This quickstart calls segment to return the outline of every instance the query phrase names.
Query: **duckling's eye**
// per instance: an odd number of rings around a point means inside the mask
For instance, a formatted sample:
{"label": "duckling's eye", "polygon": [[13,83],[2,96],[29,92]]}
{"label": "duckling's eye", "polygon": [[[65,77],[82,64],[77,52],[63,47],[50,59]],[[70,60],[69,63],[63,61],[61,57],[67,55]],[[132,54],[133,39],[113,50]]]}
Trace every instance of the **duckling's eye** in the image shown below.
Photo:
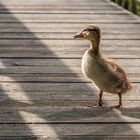
{"label": "duckling's eye", "polygon": [[93,29],[95,30],[91,30],[89,31],[93,33],[91,34],[97,34],[98,33],[97,30]]}
{"label": "duckling's eye", "polygon": [[98,33],[98,30],[96,29],[92,30],[96,33]]}
{"label": "duckling's eye", "polygon": [[96,33],[96,31],[92,29],[87,29],[87,31]]}
{"label": "duckling's eye", "polygon": [[93,31],[90,29],[86,29],[86,31]]}

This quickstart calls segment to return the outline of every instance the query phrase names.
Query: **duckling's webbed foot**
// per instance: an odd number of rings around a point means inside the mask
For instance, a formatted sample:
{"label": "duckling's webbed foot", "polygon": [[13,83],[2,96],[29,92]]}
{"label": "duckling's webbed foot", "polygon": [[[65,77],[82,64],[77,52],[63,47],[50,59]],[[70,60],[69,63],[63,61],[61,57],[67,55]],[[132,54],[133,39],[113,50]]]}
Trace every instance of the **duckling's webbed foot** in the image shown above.
{"label": "duckling's webbed foot", "polygon": [[111,106],[111,109],[122,109],[122,93],[118,93],[119,99],[119,104],[114,106]]}
{"label": "duckling's webbed foot", "polygon": [[122,105],[118,104],[120,105],[117,105],[111,106],[111,109],[122,109]]}

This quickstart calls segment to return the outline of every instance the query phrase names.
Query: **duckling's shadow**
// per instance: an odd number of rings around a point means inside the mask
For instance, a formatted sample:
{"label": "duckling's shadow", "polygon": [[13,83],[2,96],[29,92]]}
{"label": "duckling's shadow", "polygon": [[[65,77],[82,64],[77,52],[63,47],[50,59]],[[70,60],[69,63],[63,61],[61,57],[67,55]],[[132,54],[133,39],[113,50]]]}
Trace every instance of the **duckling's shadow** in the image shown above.
{"label": "duckling's shadow", "polygon": [[140,106],[136,106],[138,107],[127,108],[123,108],[121,111],[121,114],[124,116],[135,118],[140,119]]}
{"label": "duckling's shadow", "polygon": [[[48,121],[67,121],[65,122],[70,121],[72,121],[77,122],[83,120],[81,121],[86,121],[88,120],[93,121],[97,119],[98,121],[98,118],[103,118],[107,116],[111,113],[111,115],[114,111],[111,109],[107,107],[102,108],[100,107],[88,107],[82,108],[76,107],[78,108],[72,108],[68,110],[65,111],[65,110],[49,115],[43,117],[46,118],[47,118]],[[132,108],[125,108],[118,110],[120,111],[122,116],[124,116],[140,119],[140,107],[136,107]]]}
{"label": "duckling's shadow", "polygon": [[95,108],[89,107],[85,107],[87,108],[73,108],[65,111],[61,111],[51,115],[47,116],[44,116],[48,119],[46,120],[52,121],[56,121],[54,120],[61,121],[75,121],[73,122],[81,121],[94,120],[95,118],[103,116],[112,111],[113,110],[111,110],[107,108],[101,108],[99,107]]}

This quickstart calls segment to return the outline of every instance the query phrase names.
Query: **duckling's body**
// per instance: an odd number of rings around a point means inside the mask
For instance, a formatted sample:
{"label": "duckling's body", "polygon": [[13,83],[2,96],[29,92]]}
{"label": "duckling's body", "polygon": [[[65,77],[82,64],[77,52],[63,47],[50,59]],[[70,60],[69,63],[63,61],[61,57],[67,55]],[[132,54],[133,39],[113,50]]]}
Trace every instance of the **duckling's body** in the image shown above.
{"label": "duckling's body", "polygon": [[122,103],[121,96],[122,94],[127,92],[130,88],[131,90],[131,85],[129,81],[128,82],[127,77],[123,69],[119,66],[113,62],[111,62],[102,57],[102,56],[99,49],[100,39],[100,31],[98,27],[96,26],[91,26],[83,30],[83,31],[80,35],[76,35],[75,38],[82,37],[82,38],[90,40],[91,44],[89,49],[87,50],[83,56],[81,65],[83,74],[87,77],[100,89],[99,98],[99,106],[102,106],[102,97],[103,91],[115,94],[118,94],[120,99],[119,101],[119,105],[115,106],[112,107],[114,108],[118,108],[122,107]]}
{"label": "duckling's body", "polygon": [[100,56],[98,56],[95,54],[89,49],[90,50],[87,50],[83,56],[82,61],[82,70],[83,74],[87,77],[93,82],[95,83],[100,90],[111,93],[115,94],[116,93],[120,92],[125,93],[127,91],[127,87],[128,81],[127,81],[125,73],[124,72],[124,77],[122,77],[122,73],[123,71],[119,66],[115,64],[111,65],[111,62],[108,61],[104,59]]}

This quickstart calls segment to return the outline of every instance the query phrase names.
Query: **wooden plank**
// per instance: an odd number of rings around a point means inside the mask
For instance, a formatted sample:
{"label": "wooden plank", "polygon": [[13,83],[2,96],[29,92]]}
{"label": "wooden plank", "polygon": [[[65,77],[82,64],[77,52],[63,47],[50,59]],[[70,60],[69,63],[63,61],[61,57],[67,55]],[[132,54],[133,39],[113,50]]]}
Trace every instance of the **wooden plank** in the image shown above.
{"label": "wooden plank", "polygon": [[[41,103],[46,102],[48,106],[49,105],[55,105],[55,106],[59,105],[63,106],[74,105],[72,106],[79,105],[85,105],[87,106],[91,104],[94,105],[97,103],[97,99],[98,93],[99,92],[92,83],[86,83],[82,82],[78,83],[74,82],[65,82],[63,81],[62,83],[58,82],[34,82],[36,81],[28,82],[19,82],[15,79],[11,77],[8,77],[8,79],[12,79],[14,81],[10,82],[0,82],[0,87],[1,105],[8,106],[7,102],[11,102],[13,105],[15,100],[15,106],[17,102],[36,102],[36,101]],[[137,102],[136,104],[132,101],[138,101],[140,100],[139,91],[140,90],[139,85],[140,83],[132,83],[134,89],[127,94],[123,96],[123,101],[131,101],[132,105],[137,105]],[[106,101],[118,101],[118,96],[114,94],[104,93],[103,98]],[[65,103],[64,102],[64,101],[70,101]],[[84,101],[79,103],[78,101]],[[57,102],[55,104],[54,100],[55,101]],[[73,101],[75,102],[70,102]]]}
{"label": "wooden plank", "polygon": [[[85,92],[93,92],[94,87],[95,88],[92,84],[93,83],[20,83],[19,87],[17,82],[16,84],[16,82],[15,80],[15,84],[9,83],[8,82],[6,83],[0,82],[1,86],[2,92],[8,92],[10,91],[21,92],[22,90],[26,92],[26,91],[29,92],[29,91],[44,92],[54,91],[59,92],[63,91],[68,92],[68,91],[75,92],[79,91],[80,93],[80,91]],[[139,88],[139,83],[133,83],[134,87],[134,91],[139,92],[140,86]]]}
{"label": "wooden plank", "polygon": [[[44,47],[51,45],[52,46],[67,46],[65,45],[70,46],[79,46],[88,45],[89,47],[89,41],[84,40],[80,41],[82,40],[56,40],[58,41],[54,40],[49,40],[41,39],[43,40],[35,39],[37,40],[31,39],[18,39],[18,41],[15,39],[3,39],[1,40],[0,41],[0,45],[19,45],[17,46],[23,45],[27,45],[32,46],[30,45],[34,46],[39,45],[44,45]],[[102,40],[101,43],[101,45],[110,45],[114,46],[116,45],[120,45],[124,46],[122,45],[135,46],[133,45],[139,46],[140,42],[140,40],[118,40],[120,41],[116,40]],[[72,39],[74,38],[72,37],[71,37]]]}
{"label": "wooden plank", "polygon": [[[61,21],[63,20],[59,21],[36,21],[38,20],[32,21],[23,21],[22,19],[22,23],[26,24],[27,23],[37,23],[52,24],[52,23],[59,24],[77,24],[82,23],[83,25],[86,24],[84,25],[93,24],[93,21],[75,21],[71,22],[71,20],[69,21]],[[140,24],[140,22],[138,21],[133,20],[135,21],[132,20],[130,21],[125,20],[127,21],[122,21],[108,20],[108,22],[103,20],[101,21],[96,20],[94,23],[95,24],[133,24],[131,23],[136,24]],[[0,23],[19,23],[19,21],[15,20],[17,21],[12,21],[8,20],[10,21],[1,21]]]}
{"label": "wooden plank", "polygon": [[[81,65],[81,59],[0,59],[0,66],[1,68],[5,66],[5,67],[16,66],[32,66],[36,67],[34,66],[45,67],[52,67],[50,66],[57,67],[80,67]],[[118,64],[124,67],[140,67],[140,60],[138,59],[124,59],[126,60],[122,59],[115,59],[114,61]],[[112,59],[111,61],[113,61]]]}
{"label": "wooden plank", "polygon": [[[46,124],[46,123],[50,124],[57,123],[55,124],[67,123],[71,124],[78,123],[80,124],[85,123],[95,123],[95,124],[100,122],[100,124],[105,123],[128,123],[132,122],[139,123],[140,121],[140,117],[139,109],[138,107],[134,107],[127,105],[127,108],[125,108],[117,112],[117,111],[109,109],[109,106],[105,108],[94,107],[78,106],[72,107],[74,106],[68,107],[57,106],[50,107],[52,106],[46,106],[42,104],[42,106],[40,106],[32,105],[34,106],[28,105],[24,107],[22,106],[9,106],[7,110],[7,107],[2,106],[0,110],[0,122],[1,124],[8,123],[23,123],[21,124],[28,123],[36,123]],[[25,123],[24,116],[26,116],[26,121]],[[23,117],[22,119],[20,116],[20,115]],[[127,104],[129,103],[128,101]],[[42,117],[37,117],[40,116]],[[134,116],[136,117],[131,117]],[[41,119],[44,118],[46,119]],[[10,113],[10,117],[9,115]]]}
{"label": "wooden plank", "polygon": [[[23,33],[23,32],[18,33],[20,32],[16,32],[8,33],[10,32],[3,33],[5,32],[0,32],[0,39],[37,39],[35,38],[42,39],[60,39],[58,40],[63,39],[61,40],[66,39],[71,39],[74,34],[74,32],[70,33],[57,32],[53,33],[55,32],[41,32],[37,33],[39,32],[32,34],[34,33],[26,32]],[[103,41],[105,39],[109,40],[107,39],[119,39],[117,40],[121,39],[120,40],[124,39],[128,40],[130,39],[139,40],[140,38],[140,33],[103,33],[102,36]]]}
{"label": "wooden plank", "polygon": [[[99,14],[104,15],[103,11],[106,11],[107,14],[112,15],[117,15],[121,14],[124,15],[128,15],[129,13],[130,12],[125,12],[121,9],[116,9],[108,7],[99,7],[101,6],[97,7],[99,6],[93,7],[94,6],[90,7],[77,7],[79,6],[73,7],[69,7],[69,6],[62,9],[62,7],[57,7],[54,9],[50,7],[39,7],[33,8],[35,7],[28,7],[30,8],[26,7],[25,8],[23,7],[13,8],[9,7],[8,9],[2,8],[0,6],[0,10],[1,14],[10,14],[11,11],[12,14],[25,14],[23,15],[30,14],[69,14],[67,15],[72,14],[77,14],[77,15],[81,14],[85,14],[85,15],[89,14],[93,15],[93,14],[97,15]],[[10,12],[9,11],[10,9]]]}
{"label": "wooden plank", "polygon": [[[122,134],[123,136],[128,138],[133,136],[134,138],[139,138],[139,133],[135,130],[139,130],[140,127],[139,124],[98,124],[57,124],[27,124],[26,126],[23,124],[2,124],[4,125],[0,125],[1,131],[0,136],[5,136],[10,137],[19,136],[24,138],[24,136],[29,137],[29,136],[33,136],[32,132],[34,133],[34,136],[42,138],[50,138],[50,137],[54,139],[57,138],[59,139],[59,136],[80,136],[81,134],[81,138],[83,136],[93,136],[93,137],[97,136],[97,137],[101,136],[106,137],[104,136],[114,137],[114,135],[114,134],[118,134],[115,137],[122,137]],[[31,133],[29,130],[32,129]],[[27,127],[28,128],[30,128],[28,131]],[[18,131],[15,131],[16,130]],[[135,137],[134,136],[135,134]]]}
{"label": "wooden plank", "polygon": [[[14,8],[7,8],[14,14],[37,14],[35,13],[40,14],[59,14],[57,13],[62,14],[73,14],[71,13],[76,14],[104,14],[104,12],[105,10],[107,14],[116,15],[122,14],[124,15],[128,15],[128,12],[121,11],[120,9],[100,9],[96,8],[96,12],[95,10],[90,10],[87,8],[86,10],[82,10],[82,8],[80,9],[68,10],[70,9],[62,9],[64,10],[59,9],[55,10],[57,9],[50,9],[52,10],[46,9],[40,9],[42,8],[38,9],[39,8],[35,9],[31,9],[30,7],[30,9],[26,8],[28,9],[23,8],[17,9],[16,7]],[[7,14],[10,12],[6,10],[8,9],[0,9],[0,13],[3,14]]]}
{"label": "wooden plank", "polygon": [[36,14],[38,13],[34,14],[14,14],[14,18],[13,16],[10,12],[9,14],[2,14],[0,15],[1,19],[5,19],[5,18],[13,20],[11,19],[14,19],[15,21],[16,18],[25,20],[34,19],[43,20],[45,18],[52,19],[52,21],[55,16],[57,20],[58,19],[61,19],[66,18],[67,20],[70,19],[74,19],[72,20],[79,19],[88,20],[95,19],[95,18],[99,20],[101,17],[105,17],[107,19],[115,19],[119,17],[120,17],[120,20],[124,18],[125,18],[125,20],[133,19],[139,21],[140,21],[140,19],[138,17],[131,15],[124,15],[122,14],[121,16],[117,15],[110,15],[106,14],[108,15],[102,14],[104,15],[97,14],[93,14],[92,16],[88,14],[86,14],[86,18],[84,13],[84,15],[80,14],[67,14],[69,15],[65,14]]}
{"label": "wooden plank", "polygon": [[116,22],[116,18],[119,18],[119,22],[129,22],[134,23],[132,22],[136,23],[135,22],[139,23],[140,22],[139,18],[133,17],[134,16],[130,16],[120,15],[122,16],[117,15],[113,15],[113,17],[110,15],[104,15],[104,19],[102,15],[92,15],[94,16],[87,15],[85,19],[85,15],[79,15],[73,14],[69,14],[69,16],[68,16],[64,14],[63,15],[57,14],[58,15],[52,14],[43,14],[45,15],[39,14],[34,14],[36,15],[28,14],[27,15],[21,14],[14,14],[14,19],[13,16],[10,14],[1,14],[0,16],[1,20],[0,22],[15,22],[15,18],[19,19],[16,21],[19,22],[19,20],[23,22],[81,22],[82,19],[82,22],[94,22],[92,21],[101,22]]}
{"label": "wooden plank", "polygon": [[[80,29],[76,28],[78,29],[72,27],[68,28],[62,28],[64,27],[60,28],[61,27],[56,28],[55,26],[53,27],[49,27],[51,28],[46,27],[48,29],[45,29],[45,27],[40,27],[41,26],[37,27],[38,26],[34,27],[29,27],[30,29],[30,31],[26,29],[28,28],[22,27],[16,27],[18,28],[12,27],[5,27],[0,28],[0,32],[4,34],[7,33],[12,34],[16,33],[18,34],[23,33],[28,34],[26,33],[30,34],[29,33],[37,37],[36,34],[40,33],[45,34],[45,33],[50,34],[66,34],[67,35],[71,34],[70,38],[75,34],[80,31],[88,25],[86,23],[85,27],[84,27]],[[130,31],[128,26],[128,28],[113,28],[109,29],[107,28],[101,29],[103,35],[104,34],[116,35],[119,34],[139,34],[140,32],[137,27],[136,29],[135,25]],[[52,30],[55,30],[55,32],[52,32]],[[130,38],[130,39],[134,39],[132,38],[134,37]],[[104,39],[104,36],[103,37]]]}
{"label": "wooden plank", "polygon": [[[53,1],[49,0],[45,1],[41,0],[33,0],[35,1],[29,0],[28,3],[30,5],[34,4],[38,4],[38,5],[43,3],[44,4],[50,4],[48,3],[57,5],[65,4],[63,5],[68,4],[73,4],[71,3],[78,4],[80,3],[81,4],[86,4],[90,5],[91,2],[89,0],[88,2],[84,0],[75,0],[77,1],[73,0],[70,2],[68,1],[70,0],[61,0],[60,3],[58,3],[56,4],[56,0],[51,0]],[[1,0],[1,3],[6,5],[10,4],[8,5],[16,4],[21,5],[19,4],[24,5],[28,5],[24,3],[24,0],[20,0],[16,1],[18,0],[15,1],[11,0],[10,2],[7,0]],[[109,3],[113,5],[115,5],[115,4],[108,1],[109,0],[103,1],[104,0],[97,1],[99,0],[94,0],[95,6],[97,2],[99,4],[100,4],[104,3],[102,4],[109,4]]]}
{"label": "wooden plank", "polygon": [[[81,41],[81,43],[83,42],[83,44],[71,45],[64,44],[63,46],[58,44],[58,45],[49,44],[45,46],[46,45],[42,45],[44,44],[40,42],[40,44],[35,44],[36,42],[33,44],[30,43],[29,45],[27,44],[11,44],[6,42],[5,44],[1,44],[0,46],[0,50],[1,54],[6,53],[7,51],[7,53],[11,52],[12,53],[17,52],[21,53],[22,52],[29,53],[34,52],[34,53],[38,52],[42,53],[41,52],[51,53],[51,51],[53,51],[57,53],[64,53],[65,51],[69,51],[71,55],[71,51],[73,53],[78,53],[79,50],[79,55],[84,54],[84,52],[88,49],[89,45],[90,44],[85,42],[85,41]],[[139,51],[139,45],[137,44],[134,45],[136,46],[131,45],[119,44],[111,44],[105,45],[107,44],[102,44],[100,47],[101,51],[102,51],[106,53],[112,52],[117,54],[117,52],[121,52],[125,54],[126,53],[126,49],[129,53],[136,53],[134,52]],[[113,42],[116,40],[109,40]],[[56,41],[54,40],[56,43],[57,41],[56,39]],[[107,39],[106,41],[108,41]],[[28,41],[29,43],[29,40]],[[120,41],[121,43],[121,40]]]}
{"label": "wooden plank", "polygon": [[[23,52],[25,51],[21,52],[23,51],[19,52],[14,52],[10,51],[12,52],[1,52],[0,56],[1,60],[3,57],[4,59],[7,58],[15,58],[13,59],[18,58],[36,58],[41,59],[39,58],[46,59],[48,58],[49,59],[51,58],[52,59],[56,58],[54,59],[59,58],[57,59],[62,58],[68,58],[66,59],[70,58],[68,59],[72,58],[73,59],[74,57],[75,59],[78,58],[78,59],[83,57],[81,56],[85,53],[83,52],[72,52],[74,51],[70,52],[57,52],[53,53],[49,51],[48,53],[48,51],[42,52],[25,52],[27,51]],[[130,52],[130,50],[127,54],[127,52],[110,52],[112,51],[104,53],[109,57],[107,58],[118,58],[118,59],[122,58],[127,59],[127,58],[131,59],[129,58],[135,59],[139,59],[140,57],[137,52]]]}
{"label": "wooden plank", "polygon": [[22,2],[18,1],[14,2],[13,1],[9,2],[4,1],[2,2],[1,3],[1,7],[3,6],[4,8],[4,6],[8,8],[12,7],[13,8],[26,7],[24,8],[29,7],[27,8],[34,7],[38,7],[36,6],[42,7],[46,7],[44,6],[51,7],[55,6],[57,7],[61,6],[63,9],[62,5],[63,7],[64,5],[72,7],[72,2],[73,4],[73,6],[82,6],[86,7],[89,6],[87,7],[94,6],[92,7],[101,6],[99,5],[103,6],[107,6],[114,7],[120,9],[118,8],[122,9],[120,7],[116,6],[116,4],[112,2],[105,2],[101,1],[97,2],[99,1],[90,2],[84,1],[80,1],[80,3],[77,1],[70,2],[68,1],[62,1],[64,2],[60,1],[60,2],[56,4],[54,0],[54,2],[50,1],[44,2],[45,1],[41,2],[30,2],[30,1],[27,3]]}
{"label": "wooden plank", "polygon": [[[83,2],[81,1],[80,3],[75,1],[73,6],[71,2],[66,2],[66,1],[58,3],[57,4],[52,2],[52,1],[43,2],[42,4],[42,2],[36,3],[37,2],[32,3],[28,2],[29,3],[17,3],[19,2],[14,3],[13,1],[9,3],[10,2],[6,3],[5,2],[5,0],[2,5],[2,2],[0,6],[0,7],[5,6],[6,6],[6,8],[10,8],[10,7],[14,8],[18,8],[22,7],[26,8],[26,7],[30,8],[31,7],[36,7],[37,9],[37,5],[39,7],[51,7],[55,6],[57,7],[61,6],[63,8],[62,6],[66,5],[64,6],[68,7],[66,6],[74,7],[72,6],[76,7],[75,6],[81,7],[81,6],[85,7],[89,7],[91,6],[95,7],[98,6],[96,7],[102,6],[100,7],[105,6],[115,7],[119,9],[119,8],[121,9],[120,7],[116,6],[117,5],[111,2],[107,2],[109,3],[101,1],[99,2],[93,1],[95,2],[85,2],[87,1]],[[4,6],[4,2],[5,4]]]}
{"label": "wooden plank", "polygon": [[[8,73],[10,74],[4,74],[0,76],[0,82],[16,82],[14,81],[19,82],[42,82],[46,83],[51,82],[62,82],[60,83],[65,82],[70,83],[74,82],[78,83],[82,83],[91,82],[88,79],[83,76],[83,74],[77,73],[68,73],[70,74],[64,73],[65,74],[61,73],[43,73],[45,74],[41,73],[23,73],[25,74],[18,73],[14,74]],[[132,82],[138,82],[136,83],[140,82],[140,74],[138,73],[129,73],[127,72],[128,77],[131,81]]]}
{"label": "wooden plank", "polygon": [[[71,10],[76,9],[76,10],[80,9],[84,10],[82,9],[87,9],[92,11],[98,9],[114,9],[112,10],[116,9],[114,10],[118,9],[117,10],[121,9],[122,10],[120,7],[112,6],[112,4],[99,3],[95,4],[91,3],[91,5],[87,5],[84,3],[80,5],[81,4],[73,4],[73,5],[69,3],[66,3],[64,8],[64,4],[57,4],[59,5],[54,4],[50,3],[52,4],[35,4],[37,5],[33,4],[29,5],[30,4],[24,4],[26,5],[20,4],[21,5],[17,4],[9,4],[11,5],[6,4],[6,6],[4,9],[4,5],[0,5],[0,10],[3,9],[7,10],[10,9],[10,10],[15,9],[26,9],[24,10],[28,9],[32,9],[30,10],[35,9],[40,10],[44,9],[42,10],[50,10],[54,9],[59,10],[63,10],[67,9]],[[55,5],[55,9],[54,7]]]}
{"label": "wooden plank", "polygon": [[[28,45],[23,45],[25,44],[19,45],[13,45],[7,44],[9,45],[0,45],[0,52],[3,53],[8,52],[6,53],[11,52],[11,53],[15,51],[18,52],[24,52],[22,53],[31,52],[48,52],[48,50],[56,52],[60,52],[60,53],[65,51],[69,51],[70,52],[75,53],[79,52],[80,54],[84,54],[84,53],[88,48],[88,46],[87,45],[71,46],[60,46],[62,45],[58,46],[56,45],[52,46],[52,45],[47,46],[47,49],[44,45],[43,47],[43,44],[38,46]],[[114,46],[108,45],[102,45],[100,48],[103,53],[106,52],[104,53],[115,52],[113,53],[117,52],[120,52],[125,53],[127,49],[128,53],[129,51],[134,53],[135,52],[139,50],[139,45],[131,46],[133,45],[112,45]]]}
{"label": "wooden plank", "polygon": [[[50,0],[43,2],[45,1],[43,0],[29,0],[28,3],[29,4],[34,4],[32,3],[39,4],[44,2],[45,5],[45,3],[49,3],[53,4],[55,4],[53,3],[57,1],[53,0],[52,1]],[[8,4],[20,4],[20,3],[24,4],[24,0],[14,0],[16,1],[12,0],[10,2],[7,0],[1,0],[2,3],[7,5]],[[83,3],[87,3],[87,1],[83,0],[75,0],[77,1],[73,0],[71,2],[71,3],[76,2],[74,3],[79,3],[79,2]],[[101,3],[108,3],[108,0],[103,0],[97,1],[99,0],[94,0],[95,4],[96,2]],[[69,3],[69,0],[61,0],[60,3],[61,4]]]}
{"label": "wooden plank", "polygon": [[125,10],[123,10],[123,9],[119,7],[113,6],[110,4],[103,4],[105,3],[98,4],[100,3],[95,4],[91,3],[91,5],[87,5],[84,3],[80,5],[78,4],[74,4],[74,5],[66,3],[65,5],[63,4],[58,5],[48,4],[40,5],[42,4],[30,5],[25,5],[19,4],[21,5],[16,5],[10,4],[9,6],[7,3],[5,8],[4,5],[0,5],[0,10],[4,10],[8,12],[8,8],[12,13],[12,10],[37,10],[37,11],[40,10],[40,11],[45,10],[45,11],[50,10],[62,10],[60,11],[64,10],[63,11],[67,10],[71,11],[69,10],[86,10],[86,9],[91,11],[98,10],[120,10],[124,12],[122,13],[128,13],[123,11]]}
{"label": "wooden plank", "polygon": [[[73,34],[77,32],[82,30],[88,24],[82,23],[66,23],[47,23],[24,23],[24,25],[20,23],[0,23],[0,32],[9,32],[7,33],[14,32],[21,32],[25,33],[30,32],[32,34],[36,34],[33,32],[43,32],[52,33],[52,32],[57,33],[57,32],[62,34],[63,33],[73,33]],[[107,24],[103,23],[105,24],[95,23],[102,29],[100,30],[104,33],[111,33],[109,34],[116,33],[140,33],[138,29],[140,28],[139,24],[128,24],[122,23],[124,24],[118,24],[114,23],[110,24],[109,23]],[[30,30],[27,29],[29,28]],[[93,24],[92,22],[91,24]],[[131,27],[131,31],[130,29]],[[54,31],[55,29],[55,32]]]}
{"label": "wooden plank", "polygon": [[[81,73],[81,67],[74,67],[72,66],[68,67],[65,65],[60,66],[62,67],[52,66],[45,67],[35,66],[37,67],[31,66],[14,66],[6,67],[2,66],[1,70],[0,68],[0,73],[3,74],[13,73],[12,74],[18,73],[22,74],[22,73],[26,74],[27,73],[46,73],[44,74],[49,73]],[[134,73],[138,74],[140,73],[139,68],[140,70],[140,67],[123,67],[124,70],[128,72],[126,73]]]}
{"label": "wooden plank", "polygon": [[[91,91],[73,91],[70,89],[71,91],[55,91],[57,90],[51,91],[46,90],[34,91],[29,91],[25,90],[19,91],[13,90],[9,88],[10,91],[1,91],[0,94],[1,98],[0,105],[1,108],[5,107],[7,110],[11,108],[9,107],[13,107],[13,109],[18,106],[22,108],[23,107],[28,107],[32,105],[40,107],[45,107],[50,106],[54,107],[55,106],[74,107],[78,106],[83,107],[92,107],[97,105],[98,101],[98,95],[99,91],[95,90],[95,89]],[[139,93],[139,89],[134,89],[134,90],[129,92],[128,94],[123,95],[122,101],[123,103],[123,107],[127,109],[128,108],[138,108],[139,104],[140,97]],[[103,96],[103,101],[106,108],[109,108],[109,106],[117,104],[119,100],[117,95],[116,94],[104,93]],[[9,85],[18,86],[18,88],[22,88],[20,85],[20,83],[16,84],[16,83],[11,84],[10,82]],[[92,84],[92,88],[96,88],[93,86]],[[84,86],[87,88],[89,87]],[[8,84],[7,83],[3,83],[6,84]],[[97,108],[98,109],[101,107]]]}
{"label": "wooden plank", "polygon": [[[69,33],[74,34],[81,31],[84,28],[91,23],[87,23],[87,25],[86,23],[84,27],[83,25],[83,28],[79,28],[79,29],[75,27],[64,28],[58,27],[58,28],[55,26],[48,28],[49,27],[44,28],[42,24],[42,27],[36,25],[36,27],[30,27],[29,26],[30,30],[27,30],[27,28],[23,26],[24,27],[2,27],[0,28],[0,32],[4,34],[5,33],[26,33],[24,34],[28,33],[33,34],[35,36],[36,33],[47,33],[49,34],[53,31],[51,30],[55,30],[56,31],[52,33],[56,34],[54,33],[58,34],[59,33],[67,34]],[[125,34],[139,34],[140,32],[138,27],[137,29],[134,23],[134,27],[130,30],[128,29],[132,27],[130,27],[122,28],[124,27],[120,28],[106,28],[102,29],[102,33],[105,34],[118,34],[116,33],[120,34],[118,33]],[[58,25],[60,24],[59,22]],[[44,22],[43,24],[45,24]],[[48,24],[47,22],[46,24]],[[50,22],[49,24],[51,24]],[[133,37],[132,38],[133,40]]]}
{"label": "wooden plank", "polygon": [[103,1],[99,0],[101,1],[96,0],[96,1],[94,0],[94,2],[80,1],[80,4],[79,1],[70,1],[72,2],[66,1],[60,1],[60,2],[56,4],[55,1],[46,1],[44,2],[43,0],[43,4],[40,0],[40,2],[32,1],[34,2],[28,1],[28,4],[23,2],[22,3],[18,1],[14,2],[15,1],[6,2],[5,0],[1,3],[1,7],[3,3],[3,7],[5,3],[5,5],[9,8],[10,7],[18,8],[17,6],[25,7],[29,7],[34,6],[32,7],[43,6],[57,6],[55,7],[64,5],[69,6],[73,6],[71,5],[73,2],[74,7],[75,5],[80,6],[85,6],[83,7],[90,6],[101,6],[99,5],[104,6],[110,6],[115,7],[119,9],[121,7],[118,7],[115,3],[106,1]]}
{"label": "wooden plank", "polygon": [[[56,140],[61,140],[59,139],[68,140],[86,140],[84,139],[88,140],[95,139],[99,139],[110,140],[108,139],[112,140],[110,139],[116,140],[120,139],[127,140],[135,140],[139,139],[139,138],[138,134],[137,136],[105,136],[89,135],[85,135],[79,136],[81,135],[77,135],[71,136],[73,135],[65,136],[59,136],[59,138],[57,137],[53,137],[49,138],[51,137],[39,136],[41,137],[37,136],[33,136],[33,135],[31,136],[13,136],[11,137],[10,135],[10,139],[12,140],[19,139],[19,140],[24,139],[28,139],[32,140],[36,139],[41,140],[47,138],[47,140],[52,140],[52,138]],[[8,140],[9,140],[9,137],[7,136],[2,136],[1,139]]]}
{"label": "wooden plank", "polygon": [[[74,29],[79,30],[85,27],[86,25],[87,24],[80,23],[74,24],[76,23],[58,23],[60,24],[56,23],[35,23],[37,22],[31,23],[24,23],[24,25],[19,22],[17,23],[0,23],[0,27],[5,29],[6,31],[6,28],[10,27],[11,28],[21,28],[21,29],[23,28],[28,31],[28,27],[29,28],[31,29],[36,27],[37,29],[37,27],[42,29],[43,27],[45,31],[48,31],[48,29],[55,29],[55,30],[51,30],[51,32],[56,32],[56,28],[57,29],[61,29],[65,28],[66,31],[64,32],[68,31],[67,32],[69,31],[70,33],[70,29]],[[139,24],[130,23],[130,24],[123,23],[123,24],[116,23],[112,23],[104,24],[106,23],[101,23],[96,25],[100,26],[99,27],[105,30],[109,30],[112,31],[112,29],[118,29],[119,31],[120,27],[122,29],[131,29],[129,28],[134,29],[140,29],[140,28]],[[95,25],[97,24],[93,23],[91,23]]]}
{"label": "wooden plank", "polygon": [[[110,20],[112,19],[105,19],[105,16],[103,20],[103,18],[97,19],[98,20],[95,19],[87,20],[86,22],[86,20],[81,22],[82,19],[78,19],[72,20],[74,19],[68,19],[68,20],[66,19],[64,18],[66,17],[62,18],[66,20],[61,21],[63,20],[61,19],[57,19],[57,21],[55,18],[55,21],[53,17],[53,19],[47,19],[47,16],[45,19],[40,20],[39,21],[37,17],[37,19],[33,19],[33,20],[29,18],[30,19],[20,19],[20,21],[22,21],[24,23],[28,22],[33,23],[31,22],[42,23],[54,23],[52,22],[59,23],[71,23],[69,24],[74,23],[76,24],[82,22],[80,23],[87,24],[93,24],[93,22],[95,20],[96,20],[95,22],[94,23],[97,23],[95,24],[100,23],[120,23],[124,24],[123,23],[127,24],[131,23],[140,24],[140,23],[139,21],[135,21],[135,20],[131,18],[127,20],[124,20],[124,18],[119,20],[120,21],[116,21],[115,19]],[[2,19],[0,22],[1,23],[6,23],[4,22],[13,23],[19,23],[19,21],[14,19],[10,19],[4,18],[6,19]]]}
{"label": "wooden plank", "polygon": [[[64,5],[58,6],[49,6],[47,4],[46,8],[45,6],[31,6],[31,7],[27,5],[25,8],[23,5],[23,7],[19,5],[16,6],[18,7],[13,7],[10,5],[11,6],[2,7],[4,6],[0,7],[0,10],[1,14],[9,14],[10,12],[14,14],[35,14],[33,13],[38,14],[59,14],[57,13],[64,14],[73,14],[71,13],[76,14],[81,13],[83,12],[84,14],[88,13],[99,14],[99,13],[103,14],[103,9],[105,11],[106,11],[112,15],[118,15],[120,13],[122,13],[122,15],[128,15],[129,13],[130,12],[126,11],[125,12],[120,8],[113,7],[108,5],[102,6],[97,5],[96,7],[96,5],[86,6],[80,6],[76,5],[70,6],[68,5],[64,7]],[[111,11],[115,11],[112,13],[111,12]],[[114,13],[119,13],[117,14],[113,14]],[[53,7],[54,7],[56,8],[54,9]],[[63,10],[62,8],[63,6]],[[85,9],[85,13],[84,11]],[[102,12],[100,12],[101,10]],[[72,11],[73,10],[75,11]]]}
{"label": "wooden plank", "polygon": [[[26,47],[22,50],[20,50],[15,52],[15,49],[12,50],[12,48],[7,51],[5,50],[1,50],[0,55],[1,60],[2,58],[6,59],[4,58],[33,58],[37,59],[36,58],[44,59],[51,58],[49,59],[64,58],[68,58],[66,59],[70,58],[74,59],[79,58],[77,59],[82,58],[83,54],[86,49],[80,51],[76,51],[70,50],[68,52],[64,51],[59,51],[59,50],[53,53],[52,53],[50,49],[49,51],[46,47],[46,50],[42,50],[36,51],[38,50],[33,50],[33,49],[29,51],[24,49],[26,49]],[[119,59],[122,58],[126,58],[126,59],[128,58],[139,59],[140,57],[137,52],[139,52],[133,49],[128,48],[130,49],[128,49],[126,48],[122,50],[121,49],[117,51],[115,51],[113,50],[117,48],[115,46],[115,48],[108,50],[103,50],[104,55],[105,55],[109,58]],[[128,50],[128,52],[125,51]]]}

